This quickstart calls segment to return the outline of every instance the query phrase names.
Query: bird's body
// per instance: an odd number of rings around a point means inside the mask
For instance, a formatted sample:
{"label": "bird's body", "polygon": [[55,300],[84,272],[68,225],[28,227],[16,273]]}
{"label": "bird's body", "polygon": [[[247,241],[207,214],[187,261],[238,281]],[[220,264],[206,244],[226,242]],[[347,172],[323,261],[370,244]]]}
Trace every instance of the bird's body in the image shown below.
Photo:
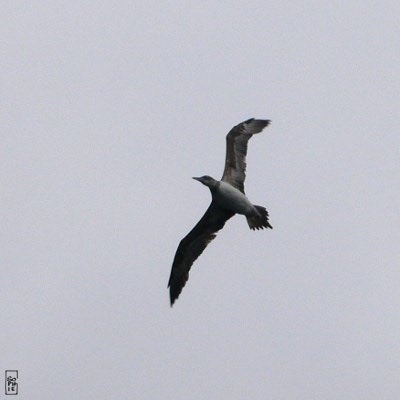
{"label": "bird's body", "polygon": [[248,224],[251,229],[257,229],[272,228],[268,220],[268,213],[264,207],[253,205],[244,193],[244,186],[246,162],[247,143],[253,134],[261,132],[269,124],[270,120],[262,120],[250,119],[234,127],[227,135],[227,146],[225,167],[222,179],[218,181],[208,175],[194,179],[209,187],[212,195],[212,202],[204,215],[196,225],[179,244],[173,263],[169,282],[171,307],[180,294],[189,276],[189,271],[193,263],[203,251],[210,241],[214,239],[217,233],[224,225],[226,221],[236,214],[241,214],[246,216]]}
{"label": "bird's body", "polygon": [[255,209],[253,205],[246,196],[240,191],[227,182],[221,181],[218,184],[217,189],[215,194],[213,194],[213,199],[220,207],[225,208],[235,213],[244,215],[248,215],[253,213]]}

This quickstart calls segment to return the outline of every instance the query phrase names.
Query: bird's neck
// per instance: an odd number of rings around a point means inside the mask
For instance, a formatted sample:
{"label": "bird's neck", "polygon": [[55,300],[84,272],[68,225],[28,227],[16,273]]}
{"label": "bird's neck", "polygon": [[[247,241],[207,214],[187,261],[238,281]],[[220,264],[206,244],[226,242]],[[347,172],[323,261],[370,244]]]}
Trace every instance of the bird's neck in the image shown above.
{"label": "bird's neck", "polygon": [[212,186],[208,186],[212,194],[215,194],[218,190],[220,186],[220,182],[219,181],[215,181]]}

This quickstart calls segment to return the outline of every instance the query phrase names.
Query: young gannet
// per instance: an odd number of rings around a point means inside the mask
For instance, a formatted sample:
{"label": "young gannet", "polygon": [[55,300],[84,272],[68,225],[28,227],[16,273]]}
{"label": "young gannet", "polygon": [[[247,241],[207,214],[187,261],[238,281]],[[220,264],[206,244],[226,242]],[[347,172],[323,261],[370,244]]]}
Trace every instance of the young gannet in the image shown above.
{"label": "young gannet", "polygon": [[179,296],[189,277],[190,268],[206,247],[216,236],[216,232],[223,228],[226,221],[236,214],[246,215],[248,226],[253,230],[257,229],[272,228],[268,221],[268,212],[264,207],[251,204],[244,192],[244,185],[246,164],[247,144],[252,135],[260,132],[271,122],[267,120],[249,119],[232,128],[226,138],[226,155],[225,168],[221,181],[216,180],[209,176],[196,177],[192,178],[209,187],[212,197],[211,204],[203,216],[187,236],[182,239],[179,245],[174,258],[168,285],[170,289],[170,300],[171,306]]}

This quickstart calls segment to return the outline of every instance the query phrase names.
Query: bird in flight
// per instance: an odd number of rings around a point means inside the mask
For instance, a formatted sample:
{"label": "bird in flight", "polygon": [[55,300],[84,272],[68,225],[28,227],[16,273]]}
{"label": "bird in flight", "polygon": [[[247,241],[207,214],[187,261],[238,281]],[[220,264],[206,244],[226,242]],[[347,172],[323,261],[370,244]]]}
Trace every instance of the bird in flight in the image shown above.
{"label": "bird in flight", "polygon": [[259,133],[270,124],[270,120],[261,120],[252,118],[241,123],[231,129],[226,138],[226,153],[225,168],[220,182],[207,175],[193,178],[206,186],[210,189],[212,197],[211,203],[204,215],[191,231],[181,240],[174,258],[168,285],[170,292],[170,301],[171,307],[179,296],[189,277],[190,268],[206,247],[216,236],[217,232],[222,229],[228,219],[237,214],[241,214],[245,216],[251,230],[257,229],[272,228],[268,220],[268,212],[264,207],[252,204],[246,196],[244,190],[244,185],[246,165],[247,144],[252,135]]}

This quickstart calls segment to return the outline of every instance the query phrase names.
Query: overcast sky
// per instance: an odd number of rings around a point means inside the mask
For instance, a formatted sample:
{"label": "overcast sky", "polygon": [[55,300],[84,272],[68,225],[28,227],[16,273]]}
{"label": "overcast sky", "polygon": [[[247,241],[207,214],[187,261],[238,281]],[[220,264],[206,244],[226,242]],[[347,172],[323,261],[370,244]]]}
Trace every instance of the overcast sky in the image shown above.
{"label": "overcast sky", "polygon": [[[399,33],[400,7],[396,1],[211,1],[99,1],[6,1],[1,2],[0,155],[1,214],[0,368],[19,370],[19,399],[149,399],[399,400],[400,393],[400,248]],[[250,232],[243,216],[232,218],[193,266],[188,284],[171,310],[166,286],[177,245],[200,218],[210,203],[210,191],[190,177],[207,174],[219,179],[223,172],[226,134],[235,124],[251,117],[272,119],[272,125],[249,142],[246,193],[253,203],[267,206],[274,230]]]}

